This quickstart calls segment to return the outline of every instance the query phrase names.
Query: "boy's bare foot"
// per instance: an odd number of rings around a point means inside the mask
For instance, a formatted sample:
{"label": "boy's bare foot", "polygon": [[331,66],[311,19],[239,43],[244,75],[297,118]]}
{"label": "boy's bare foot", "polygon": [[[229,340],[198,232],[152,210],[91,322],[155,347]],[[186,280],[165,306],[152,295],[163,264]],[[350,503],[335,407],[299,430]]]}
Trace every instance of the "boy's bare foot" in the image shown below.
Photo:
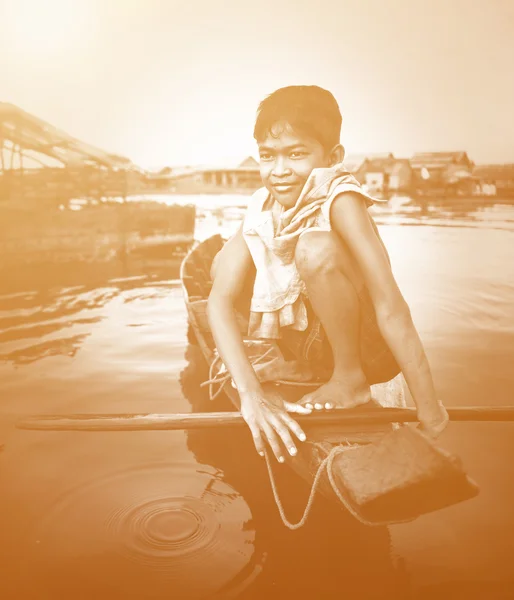
{"label": "boy's bare foot", "polygon": [[337,408],[343,408],[347,409],[356,407],[360,405],[368,403],[371,399],[370,389],[365,380],[357,384],[350,384],[347,380],[333,376],[327,383],[305,396],[300,400],[300,404],[308,408],[313,408],[317,410]]}

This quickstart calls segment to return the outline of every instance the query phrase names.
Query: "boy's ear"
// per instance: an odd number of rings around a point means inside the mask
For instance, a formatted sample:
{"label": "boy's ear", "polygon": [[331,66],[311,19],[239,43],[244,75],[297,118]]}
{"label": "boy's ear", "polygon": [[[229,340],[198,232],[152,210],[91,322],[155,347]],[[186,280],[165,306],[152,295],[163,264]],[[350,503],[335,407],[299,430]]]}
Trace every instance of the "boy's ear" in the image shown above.
{"label": "boy's ear", "polygon": [[330,152],[329,158],[330,166],[334,166],[336,164],[343,162],[345,154],[345,148],[340,144],[336,144]]}

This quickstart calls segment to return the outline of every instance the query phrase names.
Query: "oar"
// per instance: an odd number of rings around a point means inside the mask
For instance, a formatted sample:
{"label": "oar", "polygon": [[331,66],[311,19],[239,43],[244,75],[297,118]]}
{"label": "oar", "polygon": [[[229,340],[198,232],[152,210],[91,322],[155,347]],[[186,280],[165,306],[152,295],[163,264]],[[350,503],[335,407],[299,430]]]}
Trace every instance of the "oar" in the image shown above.
{"label": "oar", "polygon": [[[79,414],[57,415],[34,415],[21,420],[15,425],[21,429],[56,431],[129,431],[197,429],[212,427],[231,427],[246,424],[239,412],[214,412],[210,413],[165,414]],[[398,422],[414,422],[418,421],[415,408],[377,408],[370,409],[334,409],[329,412],[313,413],[309,415],[292,415],[304,427],[325,425],[330,426],[347,426],[351,427],[372,424],[384,424]],[[451,421],[514,421],[514,406],[498,407],[460,407],[447,409]]]}

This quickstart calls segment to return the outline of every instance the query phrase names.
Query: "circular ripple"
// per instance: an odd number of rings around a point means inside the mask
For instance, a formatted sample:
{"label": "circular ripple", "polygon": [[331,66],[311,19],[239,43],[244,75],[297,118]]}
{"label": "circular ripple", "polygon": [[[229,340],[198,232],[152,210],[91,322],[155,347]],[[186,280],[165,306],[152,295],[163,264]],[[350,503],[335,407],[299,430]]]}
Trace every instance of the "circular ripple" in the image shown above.
{"label": "circular ripple", "polygon": [[206,598],[237,581],[238,585],[257,568],[254,553],[255,532],[251,526],[251,514],[245,501],[235,490],[222,480],[221,473],[212,467],[185,464],[163,465],[158,464],[119,472],[67,493],[52,509],[31,534],[32,550],[29,554],[27,567],[43,590],[50,588],[55,597],[84,598],[100,597],[119,598],[184,598]]}

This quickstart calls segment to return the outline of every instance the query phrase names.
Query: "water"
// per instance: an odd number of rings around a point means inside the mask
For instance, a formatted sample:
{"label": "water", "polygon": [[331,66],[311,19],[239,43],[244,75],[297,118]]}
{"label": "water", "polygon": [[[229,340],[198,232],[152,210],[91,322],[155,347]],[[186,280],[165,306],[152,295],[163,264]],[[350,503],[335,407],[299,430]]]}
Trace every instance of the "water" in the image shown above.
{"label": "water", "polygon": [[[512,468],[514,424],[450,424],[440,443],[459,454],[482,491],[477,498],[402,526],[367,528],[319,497],[305,528],[292,532],[282,526],[273,502],[264,465],[254,451],[247,430],[100,433],[27,431],[14,428],[16,420],[31,414],[189,412],[213,409],[199,385],[207,376],[197,349],[188,344],[186,317],[176,263],[132,271],[120,263],[95,272],[53,269],[31,285],[23,278],[3,283],[0,298],[0,528],[0,576],[2,600],[214,598],[302,598],[501,599],[514,598],[510,559],[514,548]],[[395,273],[426,347],[441,398],[448,405],[512,405],[514,385],[514,208],[508,207],[452,211],[434,210],[423,213],[401,204],[375,215],[391,255]],[[227,234],[237,227],[245,198],[216,198],[214,211],[199,197],[198,238],[220,229]],[[300,518],[308,490],[294,474],[276,467],[278,482],[290,520]]]}

